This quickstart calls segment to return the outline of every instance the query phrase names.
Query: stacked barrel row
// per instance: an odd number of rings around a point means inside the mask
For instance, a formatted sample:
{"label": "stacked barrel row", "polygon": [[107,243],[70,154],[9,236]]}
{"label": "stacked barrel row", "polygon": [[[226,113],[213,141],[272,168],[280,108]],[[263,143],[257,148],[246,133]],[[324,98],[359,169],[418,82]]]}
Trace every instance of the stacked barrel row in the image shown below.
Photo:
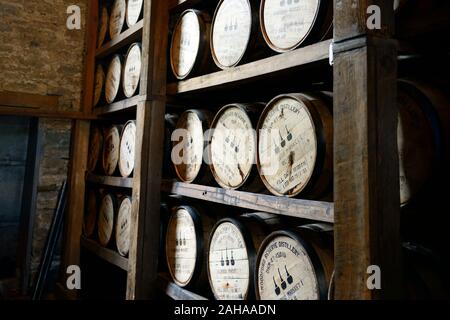
{"label": "stacked barrel row", "polygon": [[326,299],[333,268],[333,247],[332,226],[323,224],[304,225],[291,229],[285,229],[285,224],[276,216],[263,213],[254,213],[219,218],[198,207],[180,205],[172,208],[172,213],[168,223],[165,243],[166,261],[170,274],[177,285],[204,293],[210,290],[217,300],[240,300],[255,299],[270,300],[279,299],[302,300],[313,300]]}
{"label": "stacked barrel row", "polygon": [[[325,223],[302,224],[291,219],[259,212],[241,214],[234,209],[222,212],[219,208],[187,204],[177,204],[171,208],[168,221],[161,230],[166,230],[161,240],[163,247],[161,251],[165,256],[161,256],[174,282],[179,286],[218,300],[314,300],[334,299],[334,290],[335,276],[334,267],[333,226]],[[405,261],[403,268],[403,275],[408,284],[406,295],[411,298],[448,297],[444,287],[442,270],[436,264],[436,251],[413,242],[406,241],[402,244]]]}
{"label": "stacked barrel row", "polygon": [[87,191],[87,195],[85,217],[83,227],[83,232],[86,237],[97,241],[101,246],[110,248],[117,251],[121,256],[127,256],[129,251],[131,238],[130,235],[131,220],[132,200],[131,196],[115,192],[108,191],[104,189],[99,190],[92,188]]}
{"label": "stacked barrel row", "polygon": [[117,53],[112,56],[106,63],[99,62],[96,67],[94,83],[95,81],[93,104],[94,106],[98,106],[102,102],[108,104],[112,103],[123,98],[130,98],[139,93],[138,90],[140,80],[142,63],[141,43],[135,43],[130,46],[125,54]]}
{"label": "stacked barrel row", "polygon": [[123,124],[115,124],[108,126],[101,127],[97,126],[92,126],[91,133],[87,167],[88,173],[100,173],[106,176],[120,176],[124,178],[130,177],[133,173],[135,164],[136,123],[133,119]]}
{"label": "stacked barrel row", "polygon": [[231,68],[243,63],[270,55],[270,51],[281,53],[293,50],[299,47],[331,36],[332,28],[332,2],[320,0],[301,1],[297,0],[264,0],[260,1],[238,0],[220,0],[211,19],[211,13],[206,10],[200,11],[193,9],[187,10],[180,15],[173,30],[170,54],[172,70],[176,78],[184,79],[189,76],[211,71],[212,61],[220,69]]}
{"label": "stacked barrel row", "polygon": [[[256,103],[249,104],[237,103],[229,104],[221,108],[214,117],[209,110],[191,109],[178,116],[167,116],[167,140],[170,136],[174,146],[166,145],[166,158],[171,158],[174,165],[174,174],[183,183],[212,184],[213,178],[220,187],[227,189],[241,189],[254,192],[262,192],[266,189],[276,196],[299,197],[314,199],[332,199],[333,153],[332,94],[325,92],[316,93],[296,93],[279,95],[266,104]],[[431,183],[439,178],[439,173],[449,156],[450,118],[447,99],[443,93],[432,86],[418,81],[400,80],[398,84],[398,142],[400,177],[400,201],[402,205],[407,204]]]}
{"label": "stacked barrel row", "polygon": [[101,47],[107,40],[115,40],[120,34],[136,25],[143,16],[143,6],[144,0],[114,0],[110,6],[107,2],[102,4],[100,9],[97,42],[97,47]]}
{"label": "stacked barrel row", "polygon": [[[92,181],[88,180],[88,187],[86,195],[86,205],[83,230],[86,237],[97,240],[103,247],[113,247],[122,255],[128,255],[130,237],[129,233],[132,199],[129,191],[119,191],[104,187],[100,188],[95,184],[103,181]],[[115,124],[107,126],[91,126],[89,152],[87,162],[87,173],[103,179],[113,178],[117,179],[131,177],[134,171],[135,163],[136,123],[133,119],[123,124]]]}
{"label": "stacked barrel row", "polygon": [[[116,101],[132,97],[138,93],[138,89],[141,72],[142,60],[141,43],[137,42],[130,45],[125,51],[122,49],[105,58],[97,59],[94,81],[95,85],[94,90],[93,103],[93,107],[105,104],[110,104]],[[102,52],[102,46],[107,39],[114,41],[126,30],[134,26],[142,19],[143,7],[143,0],[116,0],[109,6],[103,4],[100,11],[97,42],[99,49],[97,53]]]}
{"label": "stacked barrel row", "polygon": [[[324,40],[332,37],[333,27],[333,2],[324,0],[220,0],[215,8],[189,9],[177,16],[173,23],[170,53],[170,61],[174,77],[180,80],[188,77],[207,73],[217,69],[227,69],[275,54],[288,52],[304,46]],[[400,11],[407,0],[395,0],[393,4],[395,11]]]}

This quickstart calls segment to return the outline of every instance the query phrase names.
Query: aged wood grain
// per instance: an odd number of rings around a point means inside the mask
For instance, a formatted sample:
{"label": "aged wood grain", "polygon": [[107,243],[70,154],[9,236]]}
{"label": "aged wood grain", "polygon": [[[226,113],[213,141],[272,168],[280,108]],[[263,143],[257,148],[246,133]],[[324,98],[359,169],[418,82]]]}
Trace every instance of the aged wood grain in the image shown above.
{"label": "aged wood grain", "polygon": [[[399,225],[399,205],[398,156],[396,140],[397,126],[396,85],[396,45],[394,41],[379,39],[373,42],[370,38],[367,46],[339,53],[335,56],[334,73],[334,120],[335,156],[334,163],[335,233],[335,299],[358,299],[397,298],[401,296],[400,288],[401,276]],[[369,290],[366,285],[367,269],[371,265],[378,265],[382,271],[382,290]],[[349,32],[344,24],[338,28],[339,32]],[[345,15],[338,14],[337,20],[344,19]],[[353,12],[349,5],[346,11]],[[342,12],[342,8],[337,8],[338,12]]]}
{"label": "aged wood grain", "polygon": [[285,197],[279,197],[268,195],[245,192],[198,185],[194,184],[189,184],[165,180],[162,185],[162,189],[167,192],[192,198],[244,208],[264,212],[277,214],[333,223],[334,219],[334,211],[332,203],[297,199],[292,199]]}

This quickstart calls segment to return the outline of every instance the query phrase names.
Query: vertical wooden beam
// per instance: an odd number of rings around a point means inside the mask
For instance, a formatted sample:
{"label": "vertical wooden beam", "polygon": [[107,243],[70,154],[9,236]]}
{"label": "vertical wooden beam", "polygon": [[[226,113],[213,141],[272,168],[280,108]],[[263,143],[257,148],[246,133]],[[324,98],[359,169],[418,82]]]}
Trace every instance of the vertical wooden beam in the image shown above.
{"label": "vertical wooden beam", "polygon": [[[65,287],[66,281],[66,271],[68,266],[73,265],[80,266],[80,239],[82,231],[82,227],[84,214],[85,192],[85,174],[87,166],[87,158],[89,142],[90,121],[86,121],[74,120],[72,127],[72,131],[69,173],[68,177],[69,197],[67,205],[68,209],[65,216],[64,235],[63,243],[64,243],[63,257],[61,267],[62,278],[61,276],[62,287]],[[77,292],[70,292],[69,294],[72,298],[76,298]]]}
{"label": "vertical wooden beam", "polygon": [[25,178],[22,195],[23,200],[19,227],[18,264],[18,268],[20,272],[20,283],[22,295],[26,295],[28,291],[31,269],[31,257],[33,233],[34,219],[36,214],[37,196],[37,191],[39,180],[39,176],[42,153],[43,133],[39,118],[30,118],[29,136],[25,174]]}
{"label": "vertical wooden beam", "polygon": [[95,68],[95,57],[97,46],[99,11],[99,1],[87,1],[86,30],[85,41],[87,50],[85,57],[84,80],[84,89],[82,92],[83,97],[81,109],[81,112],[85,114],[90,114],[92,111],[93,103]]}
{"label": "vertical wooden beam", "polygon": [[[397,114],[396,93],[397,59],[396,42],[388,38],[392,25],[392,1],[367,1],[335,0],[335,24],[334,71],[334,162],[335,177],[334,181],[335,215],[335,299],[380,299],[401,297],[401,268],[399,218],[399,193],[397,135]],[[369,4],[379,4],[383,17],[383,30],[374,33],[366,29],[366,9]],[[368,267],[374,265],[379,266],[381,271],[381,290],[370,290],[367,285]]]}
{"label": "vertical wooden beam", "polygon": [[[372,35],[380,37],[385,37],[393,34],[394,27],[393,0],[335,0],[334,5],[334,41],[338,42],[363,35]],[[367,8],[372,5],[377,5],[381,10],[381,29],[368,30],[367,27],[367,17],[368,19]]]}
{"label": "vertical wooden beam", "polygon": [[148,101],[139,103],[137,110],[137,129],[138,135],[136,143],[137,147],[136,154],[140,155],[136,160],[134,179],[131,242],[129,257],[129,268],[127,286],[127,300],[153,298],[156,293],[157,270],[159,251],[159,234],[160,196],[162,157],[164,130],[165,99],[167,39],[168,35],[168,5],[166,0],[149,0],[144,2],[143,60],[143,66],[140,93],[147,96]]}

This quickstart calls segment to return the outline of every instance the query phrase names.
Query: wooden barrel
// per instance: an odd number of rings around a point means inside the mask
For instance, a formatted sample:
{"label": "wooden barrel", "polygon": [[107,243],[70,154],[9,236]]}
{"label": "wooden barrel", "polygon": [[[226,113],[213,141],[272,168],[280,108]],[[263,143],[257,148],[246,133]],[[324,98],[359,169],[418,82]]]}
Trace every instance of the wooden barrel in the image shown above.
{"label": "wooden barrel", "polygon": [[92,126],[91,129],[90,138],[89,151],[87,165],[87,171],[90,172],[94,172],[98,166],[102,151],[103,147],[103,136],[102,132],[100,128],[96,126]]}
{"label": "wooden barrel", "polygon": [[113,235],[114,223],[114,219],[117,206],[117,201],[115,196],[108,193],[103,197],[100,208],[98,219],[98,239],[101,246],[107,247],[111,240]]}
{"label": "wooden barrel", "polygon": [[120,126],[114,125],[105,129],[104,136],[104,143],[102,161],[102,165],[104,173],[108,176],[112,176],[116,171],[118,164],[120,152],[120,134],[122,127]]}
{"label": "wooden barrel", "polygon": [[329,281],[333,271],[333,260],[332,237],[328,234],[325,239],[324,234],[330,232],[325,230],[316,230],[322,226],[314,226],[310,227],[303,227],[290,231],[283,230],[273,232],[264,240],[258,253],[255,278],[257,298],[263,300],[323,300],[327,299]]}
{"label": "wooden barrel", "polygon": [[84,218],[83,227],[83,232],[86,237],[91,238],[94,234],[97,220],[98,208],[98,196],[96,191],[94,190],[90,190],[87,194],[87,198]]}
{"label": "wooden barrel", "polygon": [[255,191],[259,191],[263,186],[260,180],[254,182],[255,178],[259,178],[255,164],[256,160],[257,137],[255,129],[256,123],[255,119],[256,111],[263,108],[262,104],[231,104],[224,107],[218,112],[213,121],[211,127],[212,130],[210,148],[210,169],[217,183],[222,187],[226,189],[237,189],[243,186],[249,178],[254,185]]}
{"label": "wooden barrel", "polygon": [[170,113],[165,115],[165,121],[164,144],[163,167],[163,178],[174,178],[176,174],[175,173],[174,167],[172,163],[171,157],[172,147],[172,134],[176,128],[177,123],[179,119],[179,115]]}
{"label": "wooden barrel", "polygon": [[174,76],[178,79],[184,79],[191,75],[197,75],[204,71],[210,63],[211,59],[209,48],[211,21],[210,17],[205,13],[194,9],[190,9],[183,12],[176,24],[173,32],[170,51],[170,58],[171,66]]}
{"label": "wooden barrel", "polygon": [[238,218],[224,218],[217,223],[211,232],[208,251],[208,277],[211,288],[216,299],[221,300],[245,300],[254,298],[254,279],[253,275],[255,268],[256,258],[256,254],[263,240],[270,232],[271,226],[280,222],[277,216],[261,213],[244,215]]}
{"label": "wooden barrel", "polygon": [[125,97],[129,98],[134,96],[139,86],[141,71],[142,62],[141,47],[141,43],[135,43],[130,46],[127,54],[125,59],[124,68],[122,74],[122,84],[123,90]]}
{"label": "wooden barrel", "polygon": [[271,49],[277,52],[285,52],[293,50],[303,44],[310,43],[314,41],[320,41],[332,31],[333,11],[333,2],[325,0],[262,0],[260,8],[260,20],[262,33],[267,44]]}
{"label": "wooden barrel", "polygon": [[266,52],[266,46],[259,30],[259,18],[257,4],[255,1],[243,0],[221,0],[216,8],[212,24],[211,39],[210,43],[212,56],[215,63],[219,68],[224,69],[235,67],[240,63],[249,61],[265,54]]}
{"label": "wooden barrel", "polygon": [[130,197],[126,196],[121,199],[118,211],[117,220],[115,231],[115,237],[116,245],[118,252],[121,256],[127,256],[130,248],[130,243],[131,239],[130,234],[131,225],[131,221],[132,201]]}
{"label": "wooden barrel", "polygon": [[143,5],[144,0],[129,0],[127,1],[126,20],[127,26],[130,28],[136,24],[140,19],[142,17]]}
{"label": "wooden barrel", "polygon": [[125,124],[122,134],[120,143],[119,162],[119,170],[122,177],[129,177],[134,170],[135,162],[135,151],[136,129],[136,121],[130,121]]}
{"label": "wooden barrel", "polygon": [[105,94],[106,101],[109,105],[116,99],[119,92],[120,84],[122,73],[122,59],[120,55],[116,54],[113,57],[109,65],[106,77],[105,86]]}
{"label": "wooden barrel", "polygon": [[333,141],[332,137],[333,129],[332,116],[329,109],[325,103],[326,99],[318,95],[297,94],[279,95],[271,101],[264,110],[258,124],[258,167],[261,178],[269,191],[278,196],[295,197],[301,193],[313,197],[319,197],[331,189],[332,172]]}
{"label": "wooden barrel", "polygon": [[105,73],[102,65],[98,64],[96,68],[95,78],[94,97],[94,107],[98,105],[104,92],[105,78]]}
{"label": "wooden barrel", "polygon": [[427,84],[416,81],[407,81],[403,80],[398,82],[398,96],[399,122],[397,134],[399,157],[400,191],[400,201],[402,205],[406,205],[415,198],[420,196],[421,192],[426,190],[435,180],[439,179],[444,169],[450,147],[449,139],[450,135],[450,101],[440,90]]}
{"label": "wooden barrel", "polygon": [[108,30],[109,22],[109,17],[108,10],[106,6],[102,6],[100,12],[99,22],[98,31],[97,47],[101,47],[105,41]]}
{"label": "wooden barrel", "polygon": [[206,248],[209,234],[213,226],[214,222],[210,217],[204,214],[201,215],[194,207],[184,206],[174,207],[171,216],[169,220],[166,237],[166,259],[169,271],[175,283],[182,287],[199,287],[207,284],[206,269]]}
{"label": "wooden barrel", "polygon": [[111,11],[111,15],[109,21],[110,22],[109,26],[109,30],[110,38],[112,39],[119,35],[122,31],[124,29],[126,14],[126,8],[127,10],[126,1],[124,0],[114,0]]}
{"label": "wooden barrel", "polygon": [[212,116],[208,111],[200,110],[188,110],[179,117],[176,128],[172,137],[173,145],[172,154],[171,154],[177,176],[182,182],[191,183],[196,180],[200,180],[205,183],[211,179],[207,166],[203,162],[204,149],[207,147],[208,139],[204,139],[204,132],[209,129]]}

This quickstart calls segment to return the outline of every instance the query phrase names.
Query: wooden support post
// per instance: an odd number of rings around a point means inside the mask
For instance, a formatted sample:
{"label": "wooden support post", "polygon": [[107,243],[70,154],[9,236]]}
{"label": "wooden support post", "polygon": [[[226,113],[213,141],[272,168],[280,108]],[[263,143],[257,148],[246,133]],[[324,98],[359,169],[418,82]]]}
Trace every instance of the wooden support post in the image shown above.
{"label": "wooden support post", "polygon": [[[84,215],[85,174],[87,163],[87,157],[89,146],[89,139],[90,121],[74,121],[72,127],[71,150],[70,154],[71,164],[69,168],[69,173],[68,178],[69,196],[66,213],[64,231],[63,233],[64,237],[63,241],[64,245],[63,258],[61,268],[62,277],[61,278],[62,287],[65,287],[67,275],[66,272],[68,266],[73,265],[80,266],[80,239],[82,232],[82,227]],[[68,297],[75,299],[78,294],[73,291],[66,293]]]}
{"label": "wooden support post", "polygon": [[143,64],[141,80],[141,95],[146,95],[149,101],[139,103],[137,110],[137,132],[142,134],[137,136],[136,146],[142,146],[136,148],[136,154],[141,156],[136,159],[133,192],[132,228],[131,233],[132,237],[129,258],[129,268],[127,286],[127,299],[131,300],[151,298],[155,296],[157,288],[157,271],[159,251],[159,240],[160,228],[159,224],[160,212],[160,195],[162,163],[162,156],[164,133],[166,62],[168,23],[168,5],[166,0],[152,0],[144,2],[143,57]]}
{"label": "wooden support post", "polygon": [[[334,87],[334,162],[335,178],[334,182],[335,214],[335,299],[380,299],[401,298],[401,260],[399,228],[399,193],[397,135],[397,112],[396,97],[397,55],[396,42],[389,38],[393,25],[392,1],[360,0],[336,0],[335,5]],[[382,19],[382,29],[370,31],[366,28],[367,8],[371,4],[380,6]],[[367,283],[369,277],[368,268],[373,265],[380,267],[381,273],[381,290],[370,290]]]}
{"label": "wooden support post", "polygon": [[99,1],[88,1],[86,42],[86,46],[87,50],[85,59],[84,78],[84,87],[82,105],[81,109],[82,113],[87,114],[92,113],[94,92],[95,76],[95,56],[97,47],[97,43],[99,14]]}

